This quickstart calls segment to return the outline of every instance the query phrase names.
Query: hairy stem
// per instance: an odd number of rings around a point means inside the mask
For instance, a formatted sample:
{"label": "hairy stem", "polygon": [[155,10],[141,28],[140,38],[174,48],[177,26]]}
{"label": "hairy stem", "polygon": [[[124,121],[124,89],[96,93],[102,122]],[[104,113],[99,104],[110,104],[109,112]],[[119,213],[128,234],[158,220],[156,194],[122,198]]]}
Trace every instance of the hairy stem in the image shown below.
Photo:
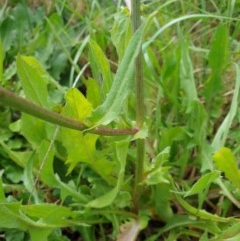
{"label": "hairy stem", "polygon": [[57,113],[44,108],[19,96],[12,92],[0,86],[0,103],[1,103],[22,112],[24,112],[33,116],[54,124],[72,129],[89,132],[95,134],[110,136],[128,135],[132,135],[137,133],[138,129],[137,128],[133,129],[111,129],[103,127],[96,127],[92,129],[85,125],[81,122],[77,120],[63,116]]}
{"label": "hairy stem", "polygon": [[[135,61],[135,72],[136,94],[136,122],[139,129],[141,129],[143,125],[144,119],[144,85],[143,81],[142,62],[142,54],[141,49]],[[143,174],[144,161],[145,151],[145,140],[141,139],[137,139],[137,158],[135,170],[135,175],[134,190],[133,197],[134,207],[134,211],[137,212],[139,208],[139,204],[142,188],[139,184],[142,180]],[[132,0],[131,3],[131,10],[132,24],[133,32],[136,32],[139,27],[141,23],[140,14],[140,0]]]}

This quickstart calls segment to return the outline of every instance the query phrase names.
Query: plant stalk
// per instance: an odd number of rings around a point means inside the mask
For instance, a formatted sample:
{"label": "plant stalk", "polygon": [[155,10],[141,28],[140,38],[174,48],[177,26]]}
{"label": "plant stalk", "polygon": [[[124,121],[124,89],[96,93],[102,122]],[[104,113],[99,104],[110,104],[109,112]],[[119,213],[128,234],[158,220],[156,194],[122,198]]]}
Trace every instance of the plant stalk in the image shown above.
{"label": "plant stalk", "polygon": [[[136,96],[136,120],[137,126],[140,130],[142,128],[144,120],[144,86],[142,66],[142,50],[140,49],[139,53],[135,61],[135,74]],[[136,143],[137,147],[137,159],[135,169],[135,175],[133,195],[133,203],[134,207],[133,208],[136,213],[139,209],[139,205],[140,199],[142,192],[142,187],[138,184],[140,184],[143,178],[144,167],[145,145],[145,139],[138,139]],[[140,0],[131,0],[131,11],[132,25],[133,33],[137,31],[141,23],[140,12]]]}
{"label": "plant stalk", "polygon": [[0,86],[0,102],[6,105],[19,111],[24,112],[33,116],[54,124],[72,129],[93,133],[94,134],[110,136],[129,135],[133,135],[138,132],[138,128],[132,129],[112,129],[103,127],[99,127],[91,128],[79,121],[59,114],[55,112],[51,111],[25,99],[10,91]]}

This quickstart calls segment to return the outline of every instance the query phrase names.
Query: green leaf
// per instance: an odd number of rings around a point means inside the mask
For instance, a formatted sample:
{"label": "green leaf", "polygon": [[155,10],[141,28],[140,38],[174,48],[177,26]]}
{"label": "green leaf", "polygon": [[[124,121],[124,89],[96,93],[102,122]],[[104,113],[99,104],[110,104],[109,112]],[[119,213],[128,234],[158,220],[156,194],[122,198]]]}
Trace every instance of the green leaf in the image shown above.
{"label": "green leaf", "polygon": [[94,166],[94,159],[95,161],[94,155],[96,151],[96,147],[95,147],[98,136],[96,135],[90,134],[88,133],[84,135],[83,133],[78,131],[66,129],[67,128],[61,128],[61,130],[59,136],[63,146],[66,148],[67,154],[67,160],[66,162],[69,166],[68,173],[70,173],[75,167],[78,163],[83,162],[90,164],[97,171]]}
{"label": "green leaf", "polygon": [[68,219],[73,218],[77,215],[72,210],[66,207],[53,204],[49,204],[45,203],[46,204],[38,204],[23,206],[21,206],[21,211],[31,218],[35,218],[39,219],[39,223],[41,223],[48,226],[49,227],[65,227],[69,225],[70,223]]}
{"label": "green leaf", "polygon": [[228,48],[228,26],[225,24],[220,24],[217,28],[215,33],[213,37],[212,43],[208,58],[209,64],[213,72],[213,74],[220,74],[225,64],[226,58],[227,58]]}
{"label": "green leaf", "polygon": [[5,197],[3,185],[2,178],[3,170],[1,170],[0,173],[0,202],[4,202],[5,201]]}
{"label": "green leaf", "polygon": [[100,90],[99,86],[95,80],[91,78],[88,79],[88,80],[84,82],[87,87],[87,100],[92,104],[93,108],[95,108],[99,105],[101,101],[101,100],[100,96],[101,98]]}
{"label": "green leaf", "polygon": [[189,46],[186,41],[182,33],[180,31],[181,49],[180,69],[180,82],[181,88],[184,93],[183,104],[187,109],[187,111],[190,111],[192,106],[192,102],[197,100],[198,99],[197,92],[195,84],[194,73],[191,58],[190,58],[188,46]]}
{"label": "green leaf", "polygon": [[235,220],[233,217],[229,217],[227,218],[218,216],[218,215],[210,213],[202,209],[198,209],[192,206],[188,203],[182,198],[178,195],[176,195],[177,200],[183,208],[191,214],[200,218],[204,220],[213,221],[213,222],[228,223]]}
{"label": "green leaf", "polygon": [[73,186],[66,183],[62,182],[58,175],[54,173],[53,165],[54,157],[54,152],[53,147],[50,147],[50,143],[47,141],[43,140],[41,144],[38,149],[40,164],[39,164],[40,166],[43,160],[45,161],[40,174],[40,178],[42,182],[51,187],[60,189],[61,193],[62,200],[64,200],[67,196],[71,196],[71,197],[79,202],[81,202],[85,203],[87,200],[85,196],[75,188],[75,190]]}
{"label": "green leaf", "polygon": [[0,83],[1,83],[3,79],[2,80],[3,72],[3,57],[4,59],[3,54],[3,50],[2,43],[0,40]]}
{"label": "green leaf", "polygon": [[90,43],[90,62],[95,64],[92,64],[94,77],[99,83],[103,97],[107,96],[106,95],[109,91],[111,87],[112,83],[112,79],[110,67],[109,63],[104,53],[97,43],[95,41],[91,40]]}
{"label": "green leaf", "polygon": [[147,184],[148,185],[155,185],[161,183],[169,184],[171,179],[169,172],[170,167],[166,166],[164,166],[164,163],[169,160],[169,156],[170,148],[168,147],[166,147],[162,152],[158,154],[156,158],[153,159],[147,170],[146,177],[143,182]]}
{"label": "green leaf", "polygon": [[41,140],[47,139],[46,125],[50,125],[45,122],[39,119],[23,113],[21,117],[21,133],[28,141],[30,143],[34,146],[32,147],[36,147],[43,141]]}
{"label": "green leaf", "polygon": [[37,159],[37,155],[35,151],[34,150],[28,160],[25,168],[24,169],[23,180],[25,188],[27,189],[29,193],[31,193],[34,198],[35,202],[39,202],[39,199],[37,191],[35,186],[34,185],[34,163],[35,163]]}
{"label": "green leaf", "polygon": [[220,172],[215,170],[202,176],[192,187],[185,195],[185,197],[200,193],[204,190],[209,187],[212,182],[219,177]]}
{"label": "green leaf", "polygon": [[51,147],[51,142],[44,140],[43,140],[37,149],[38,154],[39,164],[38,168],[42,167],[41,168],[40,179],[47,185],[51,187],[58,187],[58,180],[57,182],[54,172],[53,165],[54,153],[54,149],[52,145]]}
{"label": "green leaf", "polygon": [[133,75],[134,77],[134,67],[135,59],[141,47],[142,38],[144,30],[145,25],[142,25],[138,30],[133,36],[130,42],[122,60],[115,76],[113,84],[110,91],[107,96],[105,102],[95,110],[94,109],[93,115],[90,119],[94,126],[105,125],[109,123],[117,117],[118,117],[120,113],[125,100],[132,91],[134,80]]}
{"label": "green leaf", "polygon": [[214,153],[213,158],[213,159],[215,162],[216,166],[220,171],[224,172],[225,176],[238,188],[240,188],[240,175],[237,164],[237,161],[232,152],[229,148],[223,147],[221,149]]}
{"label": "green leaf", "polygon": [[0,144],[5,152],[8,154],[9,158],[19,166],[21,167],[25,167],[28,159],[30,157],[31,153],[31,151],[26,151],[22,152],[10,150],[12,149],[2,141],[0,141]]}
{"label": "green leaf", "polygon": [[92,106],[90,102],[86,99],[82,93],[75,88],[70,88],[72,89],[69,89],[65,96],[66,104],[64,108],[63,114],[76,119],[84,123],[86,118],[90,116],[91,116],[92,110]]}
{"label": "green leaf", "polygon": [[24,215],[19,212],[20,206],[22,204],[18,203],[0,203],[0,217],[1,215],[0,223],[0,227],[3,228],[14,228],[23,230],[27,230],[28,226],[32,224],[32,221],[30,220]]}
{"label": "green leaf", "polygon": [[171,201],[170,203],[171,197],[171,185],[167,183],[160,183],[155,186],[154,187],[154,197],[155,207],[158,214],[161,218],[161,220],[165,221],[165,222],[169,220],[173,215],[173,212],[171,206]]}
{"label": "green leaf", "polygon": [[221,77],[223,69],[226,63],[228,51],[228,28],[226,24],[220,24],[217,28],[217,29],[213,38],[211,47],[208,58],[209,64],[210,67],[212,71],[211,76],[207,83],[206,82],[205,90],[205,94],[207,99],[213,98],[222,88],[222,82]]}
{"label": "green leaf", "polygon": [[185,127],[177,126],[175,127],[173,127],[166,129],[161,130],[162,134],[160,141],[160,149],[163,149],[167,147],[172,145],[173,141],[178,141],[185,140],[186,136],[186,129]]}
{"label": "green leaf", "polygon": [[127,48],[127,47],[132,35],[132,31],[130,15],[129,11],[127,8],[123,8],[122,11],[121,11],[115,15],[115,19],[113,27],[111,31],[111,38],[113,43],[116,48],[118,55],[119,61],[121,61]]}
{"label": "green leaf", "polygon": [[101,208],[106,207],[112,204],[112,203],[117,196],[118,193],[123,182],[125,168],[126,164],[126,160],[128,148],[129,143],[124,141],[120,142],[118,142],[115,144],[116,150],[116,156],[118,161],[120,165],[120,169],[118,174],[118,178],[117,185],[110,191],[104,195],[97,198],[91,201],[87,204],[87,207],[97,208]]}
{"label": "green leaf", "polygon": [[207,230],[212,233],[218,233],[222,231],[214,222],[206,220],[198,220],[191,217],[193,216],[185,215],[173,215],[168,221],[166,225],[162,228],[160,230],[156,236],[156,237],[154,240],[158,240],[157,237],[159,237],[164,233],[172,230],[176,230],[183,229],[183,227],[187,227],[188,228],[192,226],[197,227],[200,229],[206,230],[206,226],[207,228]]}
{"label": "green leaf", "polygon": [[144,123],[141,129],[132,137],[132,141],[134,140],[141,139],[145,139],[148,135],[148,127],[146,123]]}
{"label": "green leaf", "polygon": [[229,227],[224,230],[221,230],[220,234],[215,236],[215,237],[210,239],[210,241],[217,241],[221,240],[228,241],[240,240],[240,233],[239,235],[240,223],[238,222],[236,223],[232,224],[234,225],[229,225]]}
{"label": "green leaf", "polygon": [[[75,130],[70,130],[66,128],[61,128],[59,135],[60,140],[62,144],[66,149],[67,153],[67,159],[66,163],[70,164],[68,172],[69,174],[77,164],[81,162],[92,164],[94,163],[94,154],[96,150],[95,145],[99,135],[90,134],[88,133],[84,135],[83,133]],[[91,115],[92,110],[92,106],[82,94],[76,89],[72,88],[67,92],[66,97],[66,104],[63,111],[63,114],[69,117],[77,119],[84,122],[87,117]]]}
{"label": "green leaf", "polygon": [[17,72],[22,82],[24,92],[27,98],[44,107],[45,107],[49,108],[48,97],[47,85],[48,83],[48,76],[41,66],[40,64],[35,58],[26,56],[20,56],[20,54],[17,58]]}
{"label": "green leaf", "polygon": [[[69,226],[73,224],[72,218],[76,217],[75,213],[66,207],[60,206],[53,204],[26,205],[26,206],[22,205],[19,203],[0,203],[0,217],[1,215],[0,224],[0,228],[13,228],[18,229],[29,232],[31,237],[31,241],[47,241],[47,237],[54,228],[63,227]],[[81,223],[75,223],[81,226]],[[33,219],[29,218],[32,217]]]}
{"label": "green leaf", "polygon": [[236,69],[236,80],[233,95],[229,112],[228,113],[221,124],[217,131],[216,135],[215,135],[211,145],[214,149],[214,150],[218,150],[222,145],[223,147],[228,136],[229,131],[232,125],[233,120],[237,113],[238,109],[238,103],[240,84],[240,70],[238,65],[235,65]]}

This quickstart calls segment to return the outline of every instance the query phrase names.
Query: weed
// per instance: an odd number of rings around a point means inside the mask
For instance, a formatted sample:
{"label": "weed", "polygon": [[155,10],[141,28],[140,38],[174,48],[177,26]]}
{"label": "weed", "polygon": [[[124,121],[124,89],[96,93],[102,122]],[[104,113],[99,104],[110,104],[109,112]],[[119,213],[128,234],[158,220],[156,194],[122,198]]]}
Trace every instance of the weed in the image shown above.
{"label": "weed", "polygon": [[240,84],[238,22],[239,4],[234,1],[144,1],[132,0],[131,11],[126,7],[120,7],[123,1],[85,1],[74,2],[54,1],[44,9],[23,1],[18,3],[5,3],[0,10],[0,34],[1,38],[0,53],[0,111],[0,168],[0,226],[1,236],[8,240],[73,240],[148,240],[222,240],[239,238],[239,190],[240,180],[238,164],[239,147],[238,142],[239,130],[238,126],[239,112],[238,104]]}

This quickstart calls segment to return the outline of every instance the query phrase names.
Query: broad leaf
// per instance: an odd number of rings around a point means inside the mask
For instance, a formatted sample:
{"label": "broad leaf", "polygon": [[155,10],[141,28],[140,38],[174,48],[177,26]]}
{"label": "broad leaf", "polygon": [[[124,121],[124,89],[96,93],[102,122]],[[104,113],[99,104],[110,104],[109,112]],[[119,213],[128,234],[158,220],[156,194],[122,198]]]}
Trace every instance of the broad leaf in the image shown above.
{"label": "broad leaf", "polygon": [[37,118],[31,116],[27,114],[23,113],[21,119],[21,134],[27,139],[29,143],[31,143],[34,148],[38,146],[42,141],[42,140],[47,139],[46,125],[50,125],[45,122]]}
{"label": "broad leaf", "polygon": [[0,227],[3,228],[15,228],[23,230],[27,230],[27,228],[31,225],[33,225],[33,221],[27,218],[26,216],[19,212],[21,204],[19,203],[0,203],[0,217],[1,215],[0,223]]}
{"label": "broad leaf", "polygon": [[42,106],[47,107],[49,108],[48,97],[47,84],[48,84],[46,72],[43,69],[40,64],[36,59],[32,57],[22,56],[19,55],[17,58],[17,72],[22,82],[23,87],[26,97],[38,104]]}
{"label": "broad leaf", "polygon": [[64,227],[69,225],[70,224],[68,220],[68,218],[72,218],[76,216],[76,213],[75,213],[70,209],[66,207],[53,204],[49,204],[45,203],[46,204],[38,204],[23,206],[21,206],[21,211],[22,211],[27,215],[32,218],[35,218],[40,219],[39,222],[50,227]]}
{"label": "broad leaf", "polygon": [[[73,169],[78,163],[83,162],[93,164],[94,160],[94,154],[96,150],[95,146],[98,136],[88,133],[84,135],[83,133],[75,130],[71,130],[66,128],[61,128],[59,135],[59,139],[64,147],[66,148],[67,154],[67,163],[69,164],[69,168],[68,172],[70,173]],[[92,106],[84,96],[76,89],[72,88],[67,92],[66,97],[66,104],[63,111],[63,114],[69,117],[77,119],[84,122],[87,117],[91,115],[92,110]]]}
{"label": "broad leaf", "polygon": [[96,108],[101,102],[101,97],[100,99],[101,95],[99,86],[96,81],[97,80],[95,80],[91,78],[88,79],[88,80],[84,82],[87,87],[87,100],[91,103],[94,108]]}
{"label": "broad leaf", "polygon": [[85,135],[81,132],[64,128],[61,128],[60,134],[59,136],[63,146],[66,148],[67,154],[67,160],[66,162],[69,166],[68,173],[70,173],[75,167],[78,163],[83,162],[93,165],[94,161],[95,160],[94,155],[96,151],[96,147],[95,147],[98,137],[97,135],[89,134],[85,134]]}
{"label": "broad leaf", "polygon": [[216,152],[215,153],[213,156],[216,166],[220,171],[224,172],[226,177],[238,188],[240,188],[240,173],[238,169],[237,162],[237,161],[233,154],[231,150],[225,147],[222,147],[221,149]]}
{"label": "broad leaf", "polygon": [[92,111],[92,106],[90,102],[84,97],[82,93],[75,88],[71,88],[73,89],[69,89],[65,96],[66,101],[66,105],[65,105],[63,114],[73,118],[77,119],[82,122],[85,122],[86,117],[88,117],[91,115]]}

